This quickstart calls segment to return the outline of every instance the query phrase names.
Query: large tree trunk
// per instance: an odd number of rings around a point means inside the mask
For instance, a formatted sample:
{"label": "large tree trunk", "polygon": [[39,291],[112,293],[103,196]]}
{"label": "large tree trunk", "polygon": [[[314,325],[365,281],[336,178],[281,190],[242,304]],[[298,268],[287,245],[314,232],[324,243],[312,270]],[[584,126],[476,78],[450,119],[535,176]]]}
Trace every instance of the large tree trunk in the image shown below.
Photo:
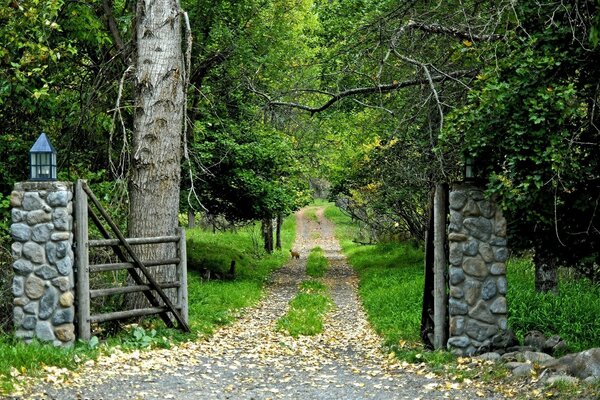
{"label": "large tree trunk", "polygon": [[[183,62],[181,40],[180,9],[178,0],[138,0],[136,12],[137,24],[136,29],[137,49],[135,87],[135,108],[131,175],[129,184],[130,198],[129,234],[133,237],[172,235],[177,234],[178,218],[182,129],[184,96],[183,83]],[[175,251],[173,244],[140,248],[142,259],[161,259],[174,257]],[[153,268],[157,281],[175,281],[175,268],[171,266]],[[129,302],[131,306],[139,307],[145,304],[145,298],[140,295],[131,297]],[[175,300],[174,292],[169,295]]]}
{"label": "large tree trunk", "polygon": [[276,247],[277,251],[282,249],[281,236],[281,232],[283,220],[283,217],[281,213],[278,213],[277,217],[276,226]]}
{"label": "large tree trunk", "polygon": [[263,237],[265,251],[270,254],[273,253],[274,246],[273,245],[273,225],[272,218],[264,218],[261,222],[261,229]]}
{"label": "large tree trunk", "polygon": [[425,272],[423,300],[421,322],[421,338],[426,348],[433,349],[434,347],[433,341],[434,321],[433,317],[434,313],[434,226],[433,203],[433,198],[434,192],[432,191],[430,198],[428,209],[429,220],[425,236],[425,253],[424,266]]}
{"label": "large tree trunk", "polygon": [[543,245],[541,244],[535,247],[533,260],[535,267],[535,288],[537,292],[547,292],[558,293],[558,270],[556,258],[543,249]]}

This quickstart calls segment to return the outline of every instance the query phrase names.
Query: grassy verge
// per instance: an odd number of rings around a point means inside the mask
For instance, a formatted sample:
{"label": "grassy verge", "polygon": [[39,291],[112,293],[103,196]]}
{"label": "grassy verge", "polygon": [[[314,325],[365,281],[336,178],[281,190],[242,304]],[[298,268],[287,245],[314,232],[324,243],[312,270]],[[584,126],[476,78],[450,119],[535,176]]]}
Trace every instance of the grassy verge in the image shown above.
{"label": "grassy verge", "polygon": [[290,308],[286,314],[277,321],[277,329],[285,332],[294,337],[302,335],[308,336],[317,334],[323,331],[324,316],[331,307],[332,303],[326,286],[318,280],[307,280],[301,284],[299,292],[296,296],[290,303]]}
{"label": "grassy verge", "polygon": [[[96,338],[89,343],[77,343],[72,349],[61,349],[48,345],[34,343],[28,346],[8,335],[0,336],[0,396],[10,394],[15,388],[15,384],[24,376],[33,376],[43,372],[42,366],[74,369],[84,361],[95,358],[100,354],[110,352],[115,345],[125,349],[168,347],[174,342],[194,339],[199,335],[211,334],[218,326],[232,321],[242,308],[254,304],[261,298],[263,286],[271,272],[285,263],[289,257],[288,252],[280,251],[270,255],[262,252],[259,231],[254,227],[248,227],[234,232],[220,232],[215,234],[197,229],[187,230],[188,261],[189,265],[188,278],[189,314],[192,334],[184,334],[178,331],[165,328],[161,320],[145,320],[141,326],[131,325],[114,336],[106,338],[101,345]],[[200,271],[209,269],[216,272],[228,270],[232,259],[236,261],[236,270],[235,279],[230,281],[202,280]],[[295,234],[295,218],[291,216],[285,220],[282,231],[282,248],[290,248]]]}
{"label": "grassy verge", "polygon": [[311,277],[315,278],[319,278],[324,276],[328,268],[328,261],[324,255],[324,251],[320,247],[312,248],[307,260],[306,273]]}
{"label": "grassy verge", "polygon": [[595,285],[586,279],[577,279],[567,276],[561,276],[559,283],[559,295],[536,293],[534,283],[534,265],[529,259],[514,258],[507,264],[507,278],[509,283],[507,296],[509,316],[509,325],[522,340],[524,334],[531,330],[539,330],[547,336],[557,334],[566,341],[569,352],[576,352],[598,346],[600,342],[600,325],[597,320],[600,313],[600,286]]}

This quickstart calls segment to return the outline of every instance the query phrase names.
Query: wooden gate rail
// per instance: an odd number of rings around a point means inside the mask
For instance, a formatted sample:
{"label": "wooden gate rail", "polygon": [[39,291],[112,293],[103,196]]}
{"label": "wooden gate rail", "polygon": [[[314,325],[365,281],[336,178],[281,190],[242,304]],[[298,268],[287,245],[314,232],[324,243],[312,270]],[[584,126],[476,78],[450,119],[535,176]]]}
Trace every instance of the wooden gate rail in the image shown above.
{"label": "wooden gate rail", "polygon": [[[181,228],[178,236],[168,236],[148,238],[134,238],[126,239],[84,181],[78,180],[76,186],[76,241],[78,312],[78,325],[79,337],[84,340],[89,340],[91,336],[91,323],[156,314],[159,314],[167,326],[174,327],[169,314],[173,315],[180,329],[190,332],[187,322],[187,277],[185,231]],[[148,300],[152,307],[94,315],[90,315],[90,299],[102,296],[142,292]],[[89,290],[89,274],[95,272],[115,271],[126,270],[136,284],[123,287]],[[131,246],[141,244],[159,244],[162,243],[175,243],[178,257],[162,260],[141,261]],[[89,265],[89,247],[98,247],[100,246],[111,247],[121,262],[108,264]],[[175,264],[179,281],[158,283],[146,267]],[[88,215],[98,228],[105,240],[88,240]],[[94,211],[87,203],[88,197],[118,239],[113,239]],[[162,289],[177,288],[177,305],[172,302]]]}

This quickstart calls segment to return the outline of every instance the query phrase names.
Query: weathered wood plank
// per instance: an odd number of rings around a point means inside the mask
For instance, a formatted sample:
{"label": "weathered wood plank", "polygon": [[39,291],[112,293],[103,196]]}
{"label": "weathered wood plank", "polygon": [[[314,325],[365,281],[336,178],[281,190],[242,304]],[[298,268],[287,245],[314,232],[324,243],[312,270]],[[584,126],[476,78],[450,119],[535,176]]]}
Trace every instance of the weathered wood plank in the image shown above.
{"label": "weathered wood plank", "polygon": [[[83,190],[88,194],[88,198],[92,201],[105,220],[109,225],[133,261],[142,272],[150,284],[160,297],[178,322],[181,329],[186,332],[190,332],[191,331],[189,326],[183,319],[180,313],[166,294],[158,285],[152,274],[148,270],[145,265],[141,262],[131,246],[127,241],[116,224],[112,220],[88,186],[84,183],[82,186]],[[134,271],[132,269],[128,271]]]}
{"label": "weathered wood plank", "polygon": [[[126,241],[131,245],[155,244],[170,243],[175,243],[179,241],[179,236],[160,236],[158,237],[136,238],[127,238]],[[120,239],[99,239],[97,240],[89,240],[89,247],[96,247],[111,246],[120,245]]]}
{"label": "weathered wood plank", "polygon": [[177,275],[181,284],[178,289],[178,302],[181,307],[180,311],[183,319],[187,323],[189,323],[188,298],[187,275],[187,261],[186,238],[185,229],[181,228],[179,229],[181,241],[179,241],[178,254],[180,261],[178,265],[178,273]]}
{"label": "weathered wood plank", "polygon": [[[130,286],[117,287],[113,288],[97,289],[90,290],[90,298],[102,297],[103,296],[122,294],[138,292],[146,291],[153,289],[148,285],[132,285]],[[169,288],[180,288],[180,282],[169,282],[167,283],[161,283],[160,286],[162,289]]]}
{"label": "weathered wood plank", "polygon": [[76,265],[77,287],[77,306],[78,338],[88,341],[91,337],[90,314],[89,279],[89,273],[88,224],[88,217],[87,213],[88,207],[87,200],[87,196],[83,189],[83,180],[77,180],[75,190],[75,221],[76,225],[75,236],[76,249],[75,247]]}
{"label": "weathered wood plank", "polygon": [[[90,273],[113,271],[127,269],[132,269],[137,267],[133,262],[122,262],[118,263],[94,264],[89,266]],[[171,259],[160,260],[154,261],[144,261],[145,267],[150,267],[164,265],[175,265],[179,264],[180,260],[179,258],[173,258]]]}
{"label": "weathered wood plank", "polygon": [[102,314],[93,315],[89,318],[91,322],[104,322],[108,321],[128,318],[137,317],[148,315],[159,314],[168,311],[168,306],[161,306],[159,307],[155,307],[139,309],[122,311]]}
{"label": "weathered wood plank", "polygon": [[447,327],[446,323],[447,307],[447,296],[446,271],[447,267],[446,262],[445,244],[446,234],[446,186],[443,184],[436,184],[434,202],[434,304],[434,349],[444,349],[447,341]]}

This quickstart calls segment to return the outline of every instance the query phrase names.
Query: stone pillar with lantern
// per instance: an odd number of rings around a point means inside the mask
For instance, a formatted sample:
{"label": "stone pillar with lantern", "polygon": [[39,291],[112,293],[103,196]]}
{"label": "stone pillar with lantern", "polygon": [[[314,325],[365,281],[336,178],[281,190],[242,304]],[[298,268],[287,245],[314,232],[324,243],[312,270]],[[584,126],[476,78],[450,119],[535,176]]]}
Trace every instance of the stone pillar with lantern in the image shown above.
{"label": "stone pillar with lantern", "polygon": [[12,248],[14,276],[12,286],[14,301],[13,314],[14,318],[15,336],[29,342],[35,339],[44,342],[50,342],[57,346],[71,346],[75,341],[74,326],[74,273],[72,201],[73,191],[71,183],[57,181],[56,154],[46,135],[42,133],[30,151],[30,181],[16,183],[10,198],[12,209],[11,233],[13,240]]}

